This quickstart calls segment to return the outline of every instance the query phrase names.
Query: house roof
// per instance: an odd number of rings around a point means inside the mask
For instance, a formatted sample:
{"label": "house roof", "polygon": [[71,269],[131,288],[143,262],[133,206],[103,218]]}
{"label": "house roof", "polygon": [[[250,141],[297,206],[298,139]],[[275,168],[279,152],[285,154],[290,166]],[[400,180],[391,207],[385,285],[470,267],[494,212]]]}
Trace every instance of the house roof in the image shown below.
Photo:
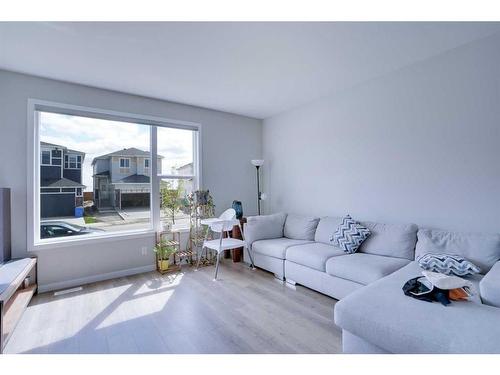
{"label": "house roof", "polygon": [[85,153],[81,151],[70,149],[64,146],[56,144],[45,142],[40,142],[40,145],[44,146],[61,148],[67,152],[76,153],[80,154],[85,155]]}
{"label": "house roof", "polygon": [[193,166],[193,162],[190,162],[188,163],[176,168],[178,170],[191,166]]}
{"label": "house roof", "polygon": [[[151,156],[149,151],[144,151],[133,147],[131,148],[126,148],[110,153],[95,157],[92,162],[92,166],[94,164],[97,159],[106,159],[114,156],[129,157],[147,157]],[[158,158],[163,158],[163,156],[159,155],[158,154]]]}
{"label": "house roof", "polygon": [[85,185],[76,182],[68,179],[66,178],[60,178],[62,179],[42,180],[41,185],[41,187],[57,188],[68,187],[72,188],[77,187],[85,187]]}
{"label": "house roof", "polygon": [[145,175],[141,175],[135,174],[134,175],[128,176],[118,181],[118,183],[149,183],[150,181],[150,177]]}

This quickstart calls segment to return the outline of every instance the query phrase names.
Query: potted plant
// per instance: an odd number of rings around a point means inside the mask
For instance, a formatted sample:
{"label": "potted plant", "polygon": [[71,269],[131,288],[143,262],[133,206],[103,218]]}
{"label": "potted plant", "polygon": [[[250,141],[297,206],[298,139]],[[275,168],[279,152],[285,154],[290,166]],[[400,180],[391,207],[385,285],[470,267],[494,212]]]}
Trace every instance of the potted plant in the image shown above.
{"label": "potted plant", "polygon": [[170,256],[176,252],[176,247],[169,245],[166,241],[162,240],[156,244],[154,248],[154,252],[156,253],[157,257],[158,268],[160,272],[164,272],[168,270],[169,266],[169,262]]}

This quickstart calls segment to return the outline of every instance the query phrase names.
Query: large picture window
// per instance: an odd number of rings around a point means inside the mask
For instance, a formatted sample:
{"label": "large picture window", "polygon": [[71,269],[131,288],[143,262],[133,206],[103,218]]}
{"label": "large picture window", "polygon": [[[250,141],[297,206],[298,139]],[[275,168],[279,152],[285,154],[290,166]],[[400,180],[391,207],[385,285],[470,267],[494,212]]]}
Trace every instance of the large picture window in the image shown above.
{"label": "large picture window", "polygon": [[38,155],[33,164],[33,246],[49,243],[99,239],[108,235],[129,234],[153,231],[159,227],[162,220],[167,220],[178,226],[189,226],[189,220],[185,205],[187,195],[199,187],[199,171],[198,156],[199,128],[197,124],[188,125],[165,122],[137,116],[111,115],[107,113],[77,110],[73,113],[66,108],[50,107],[45,111],[46,105],[34,106],[34,146],[33,155]]}

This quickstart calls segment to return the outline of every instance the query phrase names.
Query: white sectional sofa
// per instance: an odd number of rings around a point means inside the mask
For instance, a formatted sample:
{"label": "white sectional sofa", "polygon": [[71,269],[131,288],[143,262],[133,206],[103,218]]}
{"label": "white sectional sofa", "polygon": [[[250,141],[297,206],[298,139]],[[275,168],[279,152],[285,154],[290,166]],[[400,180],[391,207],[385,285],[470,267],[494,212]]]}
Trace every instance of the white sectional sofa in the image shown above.
{"label": "white sectional sofa", "polygon": [[[256,266],[274,273],[276,277],[291,284],[300,284],[340,300],[335,306],[334,321],[343,330],[343,348],[345,353],[500,353],[500,243],[500,235],[463,234],[418,228],[415,224],[399,225],[368,222],[362,222],[372,233],[355,254],[346,254],[340,249],[332,245],[329,239],[343,219],[334,217],[319,218],[281,214],[249,217],[244,229],[246,239],[252,252]],[[483,274],[470,277],[480,295],[476,302],[456,302],[449,306],[415,300],[403,294],[402,287],[407,280],[422,275],[414,256],[428,252],[437,252],[462,255],[482,268]]]}

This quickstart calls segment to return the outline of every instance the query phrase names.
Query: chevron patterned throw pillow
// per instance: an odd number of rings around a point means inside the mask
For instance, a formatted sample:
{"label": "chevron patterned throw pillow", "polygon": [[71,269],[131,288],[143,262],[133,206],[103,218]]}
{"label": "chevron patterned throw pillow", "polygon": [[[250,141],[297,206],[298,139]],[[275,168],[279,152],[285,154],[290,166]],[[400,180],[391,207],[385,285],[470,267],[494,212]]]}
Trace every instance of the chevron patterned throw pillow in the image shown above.
{"label": "chevron patterned throw pillow", "polygon": [[481,272],[480,268],[466,259],[458,255],[427,253],[417,258],[417,260],[421,268],[425,270],[437,272],[448,275],[453,274],[457,276],[463,276],[477,274]]}
{"label": "chevron patterned throw pillow", "polygon": [[370,230],[352,219],[350,215],[346,215],[337,229],[335,233],[331,236],[330,240],[332,244],[340,248],[345,252],[351,254],[355,253],[359,247],[371,234]]}

